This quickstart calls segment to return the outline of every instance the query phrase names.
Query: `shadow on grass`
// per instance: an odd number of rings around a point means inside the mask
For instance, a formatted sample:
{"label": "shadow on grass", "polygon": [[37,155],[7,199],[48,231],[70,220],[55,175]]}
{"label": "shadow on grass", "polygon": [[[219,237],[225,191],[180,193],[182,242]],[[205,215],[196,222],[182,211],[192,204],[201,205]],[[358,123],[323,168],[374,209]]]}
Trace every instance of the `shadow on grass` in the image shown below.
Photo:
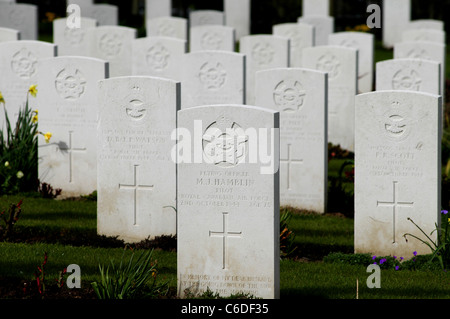
{"label": "shadow on grass", "polygon": [[44,221],[54,221],[63,220],[68,223],[72,220],[81,221],[91,221],[96,222],[96,216],[88,213],[84,214],[77,211],[55,211],[53,212],[42,213],[40,212],[34,213],[24,212],[23,218],[27,220]]}
{"label": "shadow on grass", "polygon": [[353,253],[354,248],[353,245],[332,245],[326,244],[304,243],[296,243],[297,248],[290,257],[294,259],[299,258],[306,258],[312,261],[319,261],[323,260],[323,258],[331,253],[335,252],[348,253]]}
{"label": "shadow on grass", "polygon": [[96,230],[79,228],[74,229],[46,226],[16,226],[11,236],[7,241],[13,243],[44,243],[68,245],[79,247],[86,246],[104,248],[122,248],[126,246],[135,249],[160,249],[168,251],[176,251],[176,236],[158,236],[152,239],[146,239],[136,243],[127,244],[122,240],[115,237],[111,237],[97,234]]}

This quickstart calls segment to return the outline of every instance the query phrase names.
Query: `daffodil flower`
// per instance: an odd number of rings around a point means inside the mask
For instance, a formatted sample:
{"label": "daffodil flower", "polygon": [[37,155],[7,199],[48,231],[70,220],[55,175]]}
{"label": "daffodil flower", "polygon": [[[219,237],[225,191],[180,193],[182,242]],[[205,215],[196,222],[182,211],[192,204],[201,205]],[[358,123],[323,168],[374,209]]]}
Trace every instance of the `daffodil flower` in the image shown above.
{"label": "daffodil flower", "polygon": [[49,143],[51,136],[52,138],[52,133],[48,132],[44,134],[45,142],[48,143]]}
{"label": "daffodil flower", "polygon": [[5,101],[3,96],[1,92],[0,93],[0,103],[6,104],[5,103]]}
{"label": "daffodil flower", "polygon": [[37,85],[31,85],[29,88],[28,92],[34,97],[36,97],[37,91]]}

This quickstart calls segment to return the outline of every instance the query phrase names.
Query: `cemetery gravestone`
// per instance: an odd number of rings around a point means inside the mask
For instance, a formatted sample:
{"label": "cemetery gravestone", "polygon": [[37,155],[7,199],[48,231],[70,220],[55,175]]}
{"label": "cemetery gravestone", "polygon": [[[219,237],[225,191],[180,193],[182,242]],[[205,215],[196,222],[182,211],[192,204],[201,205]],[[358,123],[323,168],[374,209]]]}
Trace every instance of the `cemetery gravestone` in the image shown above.
{"label": "cemetery gravestone", "polygon": [[[36,77],[38,69],[38,62],[40,59],[53,57],[57,54],[55,45],[51,43],[31,40],[22,40],[18,41],[0,42],[0,89],[5,101],[5,105],[11,125],[15,127],[17,117],[19,110],[24,108],[27,98],[27,91],[31,85],[38,85],[37,89],[40,90],[40,84]],[[6,126],[4,112],[0,111],[0,126],[5,129]]]}
{"label": "cemetery gravestone", "polygon": [[330,14],[330,6],[329,1],[331,0],[302,0],[302,15],[305,16],[316,15],[329,16]]}
{"label": "cemetery gravestone", "polygon": [[39,90],[36,103],[39,107],[39,130],[43,132],[52,132],[52,137],[49,144],[40,139],[38,148],[39,162],[38,168],[40,181],[48,183],[54,188],[62,188],[61,197],[88,195],[97,189],[97,148],[95,136],[97,128],[98,106],[96,102],[98,94],[97,82],[108,77],[108,63],[102,60],[86,57],[67,56],[44,59],[39,62],[37,80]]}
{"label": "cemetery gravestone", "polygon": [[316,46],[324,45],[328,45],[329,35],[334,32],[334,17],[327,16],[313,15],[303,16],[298,18],[298,23],[305,23],[314,26],[315,32],[315,38],[314,42]]}
{"label": "cemetery gravestone", "polygon": [[255,101],[255,73],[262,70],[280,67],[289,67],[289,61],[290,41],[289,39],[273,35],[251,35],[241,38],[240,45],[240,52],[246,55],[246,104],[250,105],[254,105]]}
{"label": "cemetery gravestone", "polygon": [[327,139],[327,74],[319,71],[296,68],[280,68],[256,72],[256,105],[280,112],[280,205],[292,207],[322,213],[326,212],[328,146]]}
{"label": "cemetery gravestone", "polygon": [[359,93],[365,93],[373,91],[373,79],[374,71],[373,73],[374,55],[374,35],[372,34],[360,32],[337,32],[339,33],[334,33],[329,36],[329,45],[335,45],[358,49],[358,89]]}
{"label": "cemetery gravestone", "polygon": [[444,22],[440,20],[428,19],[419,19],[417,20],[413,20],[409,22],[407,30],[408,29],[430,29],[443,31],[444,29]]}
{"label": "cemetery gravestone", "polygon": [[[279,162],[279,138],[272,135],[273,131],[279,128],[278,112],[257,107],[241,105],[217,105],[188,108],[178,112],[178,139],[183,139],[182,143],[178,143],[177,154],[184,154],[188,148],[194,150],[194,160],[183,155],[182,159],[178,158],[178,187],[177,194],[178,204],[177,261],[178,293],[182,299],[189,293],[196,295],[209,290],[222,296],[243,293],[266,299],[279,298],[279,184],[278,166]],[[189,134],[193,137],[185,140]]]}
{"label": "cemetery gravestone", "polygon": [[402,36],[402,42],[411,42],[416,41],[423,42],[421,41],[430,42],[435,42],[443,44],[447,43],[446,42],[446,34],[445,32],[440,30],[426,29],[411,29],[413,30],[409,30],[403,31]]}
{"label": "cemetery gravestone", "polygon": [[440,85],[440,63],[434,61],[415,59],[392,59],[390,60],[381,61],[376,64],[376,87],[377,91],[384,90],[406,90],[419,92],[423,92],[440,95],[441,86]]}
{"label": "cemetery gravestone", "polygon": [[79,7],[92,5],[94,4],[94,0],[68,0],[66,1],[67,5],[74,4],[81,6]]}
{"label": "cemetery gravestone", "polygon": [[[430,254],[430,249],[418,240],[408,237],[408,242],[402,237],[408,232],[426,240],[421,232],[408,218],[412,219],[427,235],[431,234],[439,220],[440,206],[440,183],[441,169],[440,165],[441,121],[442,100],[440,96],[421,92],[401,91],[380,91],[356,96],[355,197],[355,253],[369,253],[379,256],[394,256],[410,258],[415,250],[419,254]],[[436,239],[436,231],[430,237]]]}
{"label": "cemetery gravestone", "polygon": [[135,242],[164,235],[171,236],[176,234],[176,161],[171,159],[171,153],[176,144],[171,135],[176,128],[176,113],[180,106],[180,83],[173,80],[144,76],[110,78],[99,83],[100,94],[99,99],[100,108],[98,130],[98,206],[97,225],[99,235],[117,236],[127,242]]}
{"label": "cemetery gravestone", "polygon": [[198,51],[185,54],[182,65],[182,109],[195,106],[217,104],[245,104],[245,63],[246,59],[245,55],[239,53],[222,51]]}
{"label": "cemetery gravestone", "polygon": [[172,15],[172,0],[146,0],[145,3],[145,15],[146,19],[156,18],[161,17],[167,17]]}
{"label": "cemetery gravestone", "polygon": [[187,41],[188,39],[188,20],[184,18],[176,17],[160,17],[154,18],[146,19],[146,27],[147,37],[152,36],[159,36],[172,37]]}
{"label": "cemetery gravestone", "polygon": [[19,30],[22,40],[38,40],[38,9],[37,5],[21,3],[16,4],[0,3],[0,27],[4,27]]}
{"label": "cemetery gravestone", "polygon": [[246,36],[250,34],[250,26],[251,4],[251,0],[224,0],[225,25],[232,27],[236,30],[236,41],[240,41],[241,37]]}
{"label": "cemetery gravestone", "polygon": [[358,91],[357,67],[358,65],[358,50],[339,46],[320,46],[304,49],[303,56],[303,64],[305,68],[314,69],[328,73],[328,141],[345,149],[350,151],[354,151],[354,98]]}
{"label": "cemetery gravestone", "polygon": [[15,41],[20,39],[20,33],[19,31],[15,29],[7,28],[0,27],[0,42],[11,41]]}
{"label": "cemetery gravestone", "polygon": [[315,35],[314,34],[314,28],[312,25],[301,23],[284,23],[282,24],[274,25],[272,29],[273,31],[272,33],[277,36],[289,38],[290,42],[290,67],[302,67],[302,53],[304,48],[308,47],[312,47],[315,45],[314,42]]}
{"label": "cemetery gravestone", "polygon": [[404,58],[408,58],[428,60],[436,61],[440,63],[441,67],[440,75],[441,79],[440,87],[441,86],[440,92],[443,97],[443,103],[445,103],[445,96],[446,92],[445,87],[446,53],[446,45],[444,44],[432,42],[399,42],[394,47],[394,59]]}
{"label": "cemetery gravestone", "polygon": [[132,72],[132,44],[137,35],[136,29],[122,26],[99,26],[99,27],[87,29],[86,31],[90,45],[91,56],[97,58],[105,60],[109,62],[110,74],[111,77],[120,76],[129,76]]}
{"label": "cemetery gravestone", "polygon": [[132,75],[143,75],[166,78],[178,81],[181,81],[182,61],[183,57],[187,50],[187,45],[185,40],[175,38],[165,37],[151,36],[149,37],[134,39],[132,45]]}
{"label": "cemetery gravestone", "polygon": [[382,23],[383,27],[382,30],[383,46],[387,48],[393,48],[395,44],[401,41],[402,31],[407,30],[411,20],[411,0],[392,0],[388,1],[382,1]]}
{"label": "cemetery gravestone", "polygon": [[118,26],[119,12],[118,7],[115,5],[107,4],[96,4],[88,6],[82,6],[81,8],[82,16],[93,19],[97,21],[99,26]]}
{"label": "cemetery gravestone", "polygon": [[97,21],[90,18],[80,17],[80,28],[69,28],[67,24],[67,18],[58,18],[53,21],[53,42],[57,45],[58,49],[58,56],[65,56],[69,55],[74,56],[90,56],[90,45],[87,39],[86,33],[86,29],[91,28],[97,27]]}
{"label": "cemetery gravestone", "polygon": [[189,17],[190,27],[193,27],[201,25],[224,25],[225,23],[225,19],[224,12],[219,11],[215,10],[195,10],[190,12]]}
{"label": "cemetery gravestone", "polygon": [[190,52],[205,50],[214,50],[229,51],[234,52],[235,48],[235,30],[231,27],[220,25],[199,25],[201,26],[190,27]]}

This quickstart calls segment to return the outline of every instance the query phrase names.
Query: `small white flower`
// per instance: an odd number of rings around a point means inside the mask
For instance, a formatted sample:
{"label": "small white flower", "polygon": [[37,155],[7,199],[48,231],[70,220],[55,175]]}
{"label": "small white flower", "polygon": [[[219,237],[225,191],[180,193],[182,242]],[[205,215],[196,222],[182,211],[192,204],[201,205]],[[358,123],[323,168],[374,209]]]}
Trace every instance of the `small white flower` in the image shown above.
{"label": "small white flower", "polygon": [[9,167],[9,163],[7,160],[4,164],[5,167]]}
{"label": "small white flower", "polygon": [[16,175],[17,177],[17,178],[21,179],[24,175],[22,171],[18,171]]}

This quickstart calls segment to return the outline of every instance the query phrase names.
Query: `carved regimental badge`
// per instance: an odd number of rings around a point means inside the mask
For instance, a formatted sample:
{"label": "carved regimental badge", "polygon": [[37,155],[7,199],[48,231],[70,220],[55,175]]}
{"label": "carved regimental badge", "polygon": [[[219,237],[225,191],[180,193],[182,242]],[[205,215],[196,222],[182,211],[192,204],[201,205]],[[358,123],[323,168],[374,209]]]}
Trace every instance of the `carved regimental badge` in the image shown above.
{"label": "carved regimental badge", "polygon": [[216,63],[211,63],[207,62],[201,66],[199,74],[199,78],[205,89],[210,90],[217,90],[221,88],[226,83],[227,73],[222,64],[218,62]]}
{"label": "carved regimental badge", "polygon": [[299,110],[304,104],[305,98],[306,93],[302,86],[298,81],[292,80],[291,81],[285,80],[287,81],[282,81],[275,87],[273,95],[275,105],[277,105],[282,111],[289,112],[295,112]]}
{"label": "carved regimental badge", "polygon": [[55,88],[57,92],[63,99],[71,101],[79,99],[81,95],[85,93],[86,80],[81,72],[77,69],[71,66],[67,66],[58,73],[55,82]]}
{"label": "carved regimental badge", "polygon": [[14,73],[19,77],[23,79],[28,79],[35,74],[38,59],[36,57],[33,53],[25,48],[22,49],[15,53],[12,58],[11,64],[11,68]]}
{"label": "carved regimental badge", "polygon": [[248,150],[248,136],[246,136],[244,130],[235,122],[222,115],[221,117],[207,127],[204,132],[202,141],[204,154],[211,163],[223,167],[234,167],[243,161],[244,161]]}

